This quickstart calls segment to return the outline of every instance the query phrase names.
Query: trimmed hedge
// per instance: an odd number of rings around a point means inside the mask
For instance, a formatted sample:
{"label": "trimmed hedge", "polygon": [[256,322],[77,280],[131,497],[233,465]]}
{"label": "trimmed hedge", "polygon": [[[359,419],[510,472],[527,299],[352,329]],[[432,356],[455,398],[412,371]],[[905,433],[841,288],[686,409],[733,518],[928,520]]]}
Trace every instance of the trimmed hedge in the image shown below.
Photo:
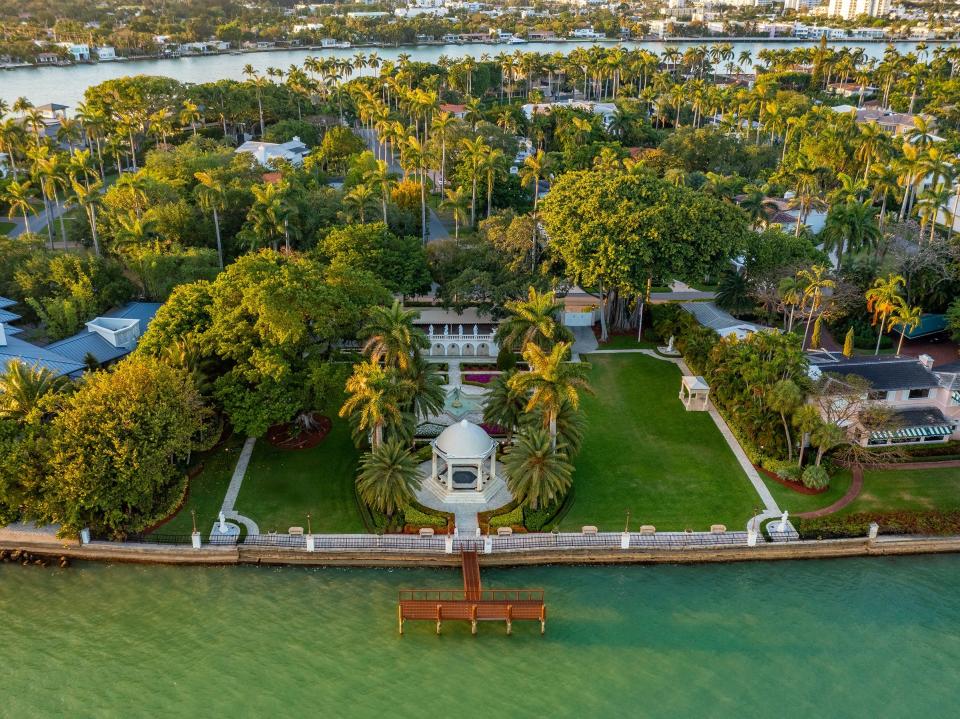
{"label": "trimmed hedge", "polygon": [[889,447],[878,447],[873,450],[882,459],[884,454],[893,453],[908,455],[905,459],[894,457],[890,458],[889,462],[910,462],[923,457],[951,459],[960,458],[960,440],[954,440],[943,443],[917,444],[906,444]]}
{"label": "trimmed hedge", "polygon": [[912,534],[946,536],[960,535],[960,510],[946,511],[913,512],[907,511],[884,513],[861,513],[838,517],[830,516],[812,519],[798,519],[795,525],[802,539],[824,539],[864,537],[868,534],[870,523],[875,522],[880,526],[880,533],[891,535],[908,535]]}
{"label": "trimmed hedge", "polygon": [[494,529],[501,527],[516,526],[523,525],[524,521],[524,512],[522,506],[517,506],[508,513],[492,516],[489,521],[489,526]]}
{"label": "trimmed hedge", "polygon": [[414,506],[408,506],[403,509],[406,524],[413,525],[419,527],[432,527],[445,528],[447,525],[447,517],[439,513],[434,514],[425,512]]}
{"label": "trimmed hedge", "polygon": [[574,495],[574,489],[572,485],[566,495],[559,501],[550,506],[534,510],[526,508],[524,512],[524,525],[530,532],[539,532],[551,526],[556,526],[568,512],[573,503]]}

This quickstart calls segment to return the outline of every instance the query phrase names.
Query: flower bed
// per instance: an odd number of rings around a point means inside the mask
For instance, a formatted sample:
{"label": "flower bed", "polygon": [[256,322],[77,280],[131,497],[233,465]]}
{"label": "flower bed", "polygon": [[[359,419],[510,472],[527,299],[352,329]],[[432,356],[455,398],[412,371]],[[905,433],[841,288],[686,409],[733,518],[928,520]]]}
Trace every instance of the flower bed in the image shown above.
{"label": "flower bed", "polygon": [[477,385],[484,385],[488,384],[494,380],[498,373],[469,373],[462,376],[465,383]]}
{"label": "flower bed", "polygon": [[829,485],[824,487],[814,489],[806,486],[799,482],[788,480],[769,470],[758,465],[754,465],[755,469],[766,477],[800,494],[809,495],[815,495],[824,493],[829,490]]}

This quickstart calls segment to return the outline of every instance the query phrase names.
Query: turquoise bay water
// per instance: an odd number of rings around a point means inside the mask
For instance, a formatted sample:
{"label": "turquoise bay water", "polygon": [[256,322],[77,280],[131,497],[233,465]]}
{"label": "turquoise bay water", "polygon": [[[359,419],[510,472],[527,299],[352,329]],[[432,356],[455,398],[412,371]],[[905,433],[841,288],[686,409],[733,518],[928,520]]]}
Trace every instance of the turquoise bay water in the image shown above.
{"label": "turquoise bay water", "polygon": [[458,587],[461,577],[455,571],[270,568],[194,568],[83,564],[64,570],[0,565],[0,717],[94,716],[99,717],[179,716],[470,717],[729,717],[749,715],[784,717],[863,717],[956,715],[960,688],[960,556],[936,557],[696,566],[564,567],[483,570],[486,587],[544,587],[549,609],[546,637],[535,624],[516,624],[511,638],[500,624],[481,624],[478,638],[470,636],[468,626],[450,623],[437,638],[430,623],[408,623],[404,637],[396,629],[396,589],[403,587]]}

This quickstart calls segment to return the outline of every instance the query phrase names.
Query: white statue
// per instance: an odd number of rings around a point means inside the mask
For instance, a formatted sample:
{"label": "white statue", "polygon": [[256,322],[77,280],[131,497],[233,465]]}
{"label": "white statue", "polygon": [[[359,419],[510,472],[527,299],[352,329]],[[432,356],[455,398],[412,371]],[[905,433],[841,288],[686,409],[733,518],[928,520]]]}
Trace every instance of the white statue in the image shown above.
{"label": "white statue", "polygon": [[780,522],[778,526],[778,532],[785,532],[787,528],[787,524],[789,512],[785,510],[782,515]]}
{"label": "white statue", "polygon": [[476,336],[479,334],[478,327],[477,323],[476,325],[475,323],[473,326],[473,335]]}
{"label": "white statue", "polygon": [[463,326],[461,323],[458,327],[458,335],[462,336],[463,334]]}
{"label": "white statue", "polygon": [[430,324],[428,330],[428,334],[431,338],[432,337],[434,333],[434,329],[432,324]]}
{"label": "white statue", "polygon": [[226,523],[226,519],[223,511],[221,510],[219,513],[219,532],[222,534],[226,534],[228,530]]}
{"label": "white statue", "polygon": [[448,336],[449,334],[449,325],[444,324],[444,336]]}
{"label": "white statue", "polygon": [[675,339],[673,335],[671,335],[669,339],[667,347],[667,352],[671,354],[674,350],[674,343]]}

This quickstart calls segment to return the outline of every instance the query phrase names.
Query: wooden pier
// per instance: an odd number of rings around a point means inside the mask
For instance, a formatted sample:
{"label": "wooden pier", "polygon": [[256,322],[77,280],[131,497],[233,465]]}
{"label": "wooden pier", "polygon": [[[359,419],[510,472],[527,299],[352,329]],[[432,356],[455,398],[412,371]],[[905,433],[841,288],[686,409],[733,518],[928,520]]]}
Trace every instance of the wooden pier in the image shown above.
{"label": "wooden pier", "polygon": [[546,612],[543,590],[527,589],[482,589],[477,551],[462,551],[461,558],[464,586],[463,590],[399,590],[398,615],[399,632],[403,635],[404,621],[409,620],[436,621],[436,634],[440,634],[443,620],[470,621],[472,634],[476,635],[478,621],[505,621],[507,634],[512,634],[512,622],[516,620],[540,621],[542,635],[545,631]]}

